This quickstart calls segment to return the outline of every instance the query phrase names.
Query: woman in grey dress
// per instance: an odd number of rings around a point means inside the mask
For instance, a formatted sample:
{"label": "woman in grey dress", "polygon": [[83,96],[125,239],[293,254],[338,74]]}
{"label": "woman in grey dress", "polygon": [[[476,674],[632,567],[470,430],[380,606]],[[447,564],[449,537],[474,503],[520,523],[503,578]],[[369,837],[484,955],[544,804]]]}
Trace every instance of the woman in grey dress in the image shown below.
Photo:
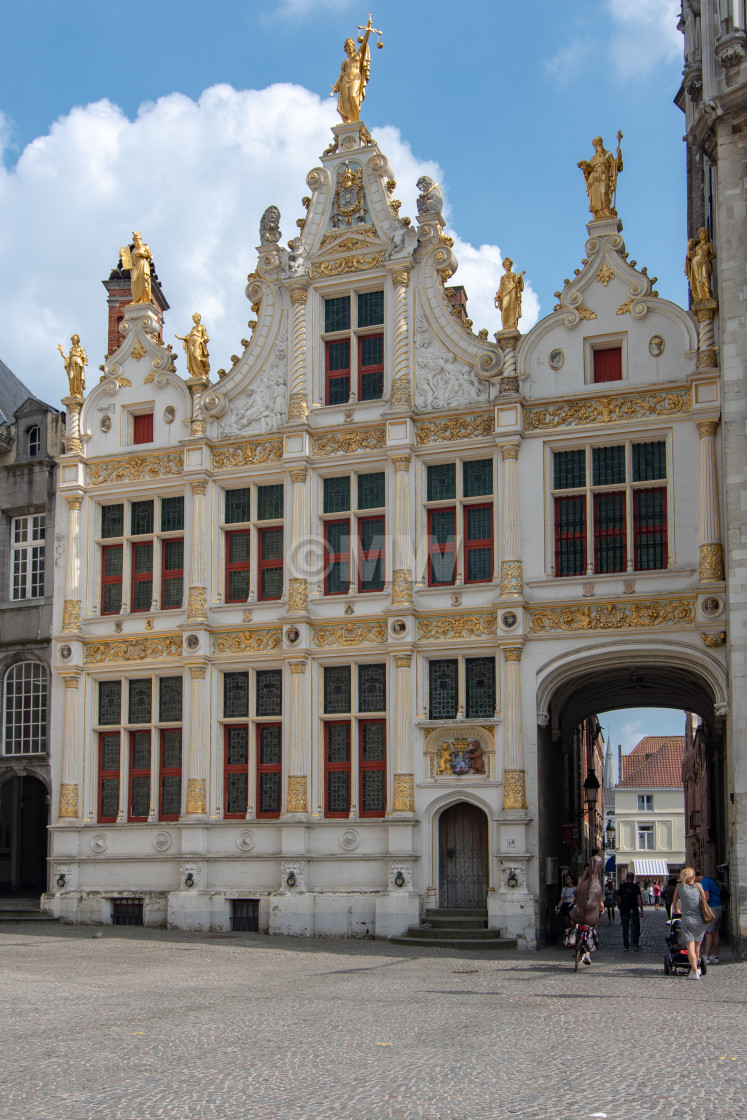
{"label": "woman in grey dress", "polygon": [[702,916],[701,900],[704,896],[702,888],[695,881],[695,870],[690,867],[685,867],[680,874],[679,881],[672,900],[672,917],[681,913],[680,943],[685,945],[690,966],[689,979],[699,979],[701,974],[698,965],[700,954],[700,946],[707,924]]}

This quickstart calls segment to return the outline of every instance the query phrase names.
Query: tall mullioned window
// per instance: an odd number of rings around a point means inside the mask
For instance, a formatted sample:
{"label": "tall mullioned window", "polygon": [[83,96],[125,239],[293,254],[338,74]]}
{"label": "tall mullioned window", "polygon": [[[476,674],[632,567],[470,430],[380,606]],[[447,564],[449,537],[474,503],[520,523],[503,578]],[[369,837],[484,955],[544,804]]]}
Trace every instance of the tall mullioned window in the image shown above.
{"label": "tall mullioned window", "polygon": [[555,575],[562,576],[665,569],[668,561],[666,441],[652,441],[558,451],[553,454],[554,557]]}
{"label": "tall mullioned window", "polygon": [[454,584],[458,582],[470,583],[489,582],[493,577],[494,555],[493,530],[493,459],[448,462],[426,467],[426,507],[428,542],[428,585],[434,587]]}
{"label": "tall mullioned window", "polygon": [[225,579],[224,590],[225,602],[232,603],[246,602],[254,591],[259,600],[276,600],[281,598],[283,591],[283,539],[284,489],[281,483],[224,490],[223,520],[225,559]]}
{"label": "tall mullioned window", "polygon": [[353,809],[362,817],[384,816],[386,806],[386,664],[359,664],[352,666],[327,666],[323,672],[323,689],[325,817],[348,817]]}
{"label": "tall mullioned window", "polygon": [[431,659],[428,668],[429,720],[454,720],[462,711],[467,719],[491,718],[495,715],[496,699],[495,657],[464,658]]}
{"label": "tall mullioned window", "polygon": [[11,595],[14,600],[42,597],[44,593],[45,553],[45,514],[33,514],[13,518],[11,530]]}
{"label": "tall mullioned window", "polygon": [[183,604],[184,572],[184,495],[173,495],[157,498],[108,504],[100,506],[101,614],[117,614],[125,602],[133,613],[150,611],[155,601],[161,610],[180,608]]}
{"label": "tall mullioned window", "polygon": [[384,290],[375,290],[330,297],[324,300],[324,336],[325,371],[324,404],[329,405],[346,405],[352,400],[364,401],[382,399],[384,387]]}
{"label": "tall mullioned window", "polygon": [[325,546],[324,591],[326,595],[345,595],[350,593],[351,588],[363,593],[383,590],[385,575],[384,568],[386,477],[382,470],[355,474],[347,474],[323,479],[323,526]]}
{"label": "tall mullioned window", "polygon": [[229,818],[244,818],[248,815],[260,818],[278,818],[282,807],[283,740],[282,731],[282,668],[270,668],[260,670],[225,673],[223,677],[224,795],[224,817]]}
{"label": "tall mullioned window", "polygon": [[10,756],[44,754],[47,749],[47,711],[48,681],[46,667],[38,662],[24,661],[11,666],[5,674],[4,695],[3,753]]}

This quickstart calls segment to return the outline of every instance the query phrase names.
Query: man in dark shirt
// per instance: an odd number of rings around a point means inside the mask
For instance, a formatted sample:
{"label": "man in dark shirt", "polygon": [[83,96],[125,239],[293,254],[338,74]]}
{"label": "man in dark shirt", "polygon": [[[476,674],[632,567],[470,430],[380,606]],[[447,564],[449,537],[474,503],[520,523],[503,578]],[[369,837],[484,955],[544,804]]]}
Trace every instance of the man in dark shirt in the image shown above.
{"label": "man in dark shirt", "polygon": [[643,901],[640,886],[636,883],[633,872],[627,872],[626,881],[620,885],[617,892],[623,932],[624,951],[630,951],[629,937],[632,922],[632,931],[633,949],[639,952],[640,928],[640,919],[643,915]]}

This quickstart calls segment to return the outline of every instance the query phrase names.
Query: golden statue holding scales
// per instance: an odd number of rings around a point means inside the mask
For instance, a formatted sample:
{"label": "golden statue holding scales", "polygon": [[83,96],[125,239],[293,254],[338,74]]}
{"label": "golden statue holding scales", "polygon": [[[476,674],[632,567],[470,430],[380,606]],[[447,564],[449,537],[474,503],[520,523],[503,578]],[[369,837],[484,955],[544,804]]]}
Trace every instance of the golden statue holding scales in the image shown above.
{"label": "golden statue holding scales", "polygon": [[365,96],[365,91],[370,71],[370,60],[369,37],[371,33],[379,36],[378,49],[383,46],[383,33],[372,26],[371,13],[366,27],[358,25],[359,34],[357,41],[360,45],[357,50],[352,38],[346,39],[344,46],[347,58],[342,63],[341,71],[336,83],[331,88],[331,95],[338,93],[338,111],[344,123],[351,123],[360,120],[360,109]]}

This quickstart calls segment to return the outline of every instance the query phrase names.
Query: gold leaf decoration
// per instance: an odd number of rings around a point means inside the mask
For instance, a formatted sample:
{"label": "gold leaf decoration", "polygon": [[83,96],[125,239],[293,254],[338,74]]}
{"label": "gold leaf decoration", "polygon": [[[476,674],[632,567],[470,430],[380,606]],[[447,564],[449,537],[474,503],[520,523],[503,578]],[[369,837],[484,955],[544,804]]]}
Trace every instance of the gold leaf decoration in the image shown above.
{"label": "gold leaf decoration", "polygon": [[88,464],[88,482],[90,486],[98,486],[109,483],[152,480],[182,474],[184,467],[184,457],[182,451],[176,451],[147,455],[137,455],[96,463]]}
{"label": "gold leaf decoration", "polygon": [[319,647],[338,646],[352,647],[367,644],[382,644],[387,642],[387,626],[385,621],[381,621],[357,623],[344,623],[335,625],[315,627],[313,631],[313,640],[315,645]]}
{"label": "gold leaf decoration", "polygon": [[616,310],[616,315],[620,316],[630,312],[635,302],[637,297],[631,297],[626,301],[619,306]]}
{"label": "gold leaf decoration", "polygon": [[384,252],[372,252],[368,254],[360,254],[323,261],[312,265],[312,279],[323,277],[334,277],[350,273],[368,270],[380,266],[384,261]]}
{"label": "gold leaf decoration", "polygon": [[129,355],[138,362],[145,356],[147,352],[139,340],[136,340]]}
{"label": "gold leaf decoration", "polygon": [[385,446],[386,436],[384,427],[336,430],[313,436],[312,441],[312,454],[316,456],[323,456],[353,453],[359,451],[380,449]]}
{"label": "gold leaf decoration", "polygon": [[282,628],[269,628],[264,629],[233,631],[217,633],[213,635],[213,654],[241,654],[254,651],[266,651],[280,648],[282,640]]}
{"label": "gold leaf decoration", "polygon": [[696,602],[694,598],[673,600],[612,601],[582,606],[578,605],[532,609],[529,613],[529,633],[538,633],[613,630],[694,624],[696,616]]}
{"label": "gold leaf decoration", "polygon": [[126,662],[182,657],[182,636],[168,636],[163,637],[134,638],[107,640],[86,643],[84,651],[84,663],[98,665],[110,662]]}
{"label": "gold leaf decoration", "polygon": [[441,420],[423,422],[416,425],[416,441],[420,446],[432,443],[449,442],[491,435],[494,431],[494,418],[492,414],[452,417]]}
{"label": "gold leaf decoration", "polygon": [[577,309],[580,320],[594,320],[598,317],[595,312],[582,304]]}
{"label": "gold leaf decoration", "polygon": [[532,407],[526,408],[524,412],[525,431],[547,430],[565,427],[623,422],[655,416],[673,415],[690,411],[692,403],[691,391],[654,391],[623,397],[606,396],[556,405]]}
{"label": "gold leaf decoration", "polygon": [[214,469],[229,468],[241,468],[251,464],[280,461],[282,459],[283,445],[281,440],[266,440],[212,449],[212,465]]}
{"label": "gold leaf decoration", "polygon": [[497,631],[497,621],[494,613],[488,613],[481,615],[451,615],[420,618],[417,622],[418,637],[424,639],[438,639],[445,640],[471,638],[479,638],[495,635]]}
{"label": "gold leaf decoration", "polygon": [[602,283],[605,288],[614,277],[614,272],[606,261],[600,269],[596,277],[596,281]]}

